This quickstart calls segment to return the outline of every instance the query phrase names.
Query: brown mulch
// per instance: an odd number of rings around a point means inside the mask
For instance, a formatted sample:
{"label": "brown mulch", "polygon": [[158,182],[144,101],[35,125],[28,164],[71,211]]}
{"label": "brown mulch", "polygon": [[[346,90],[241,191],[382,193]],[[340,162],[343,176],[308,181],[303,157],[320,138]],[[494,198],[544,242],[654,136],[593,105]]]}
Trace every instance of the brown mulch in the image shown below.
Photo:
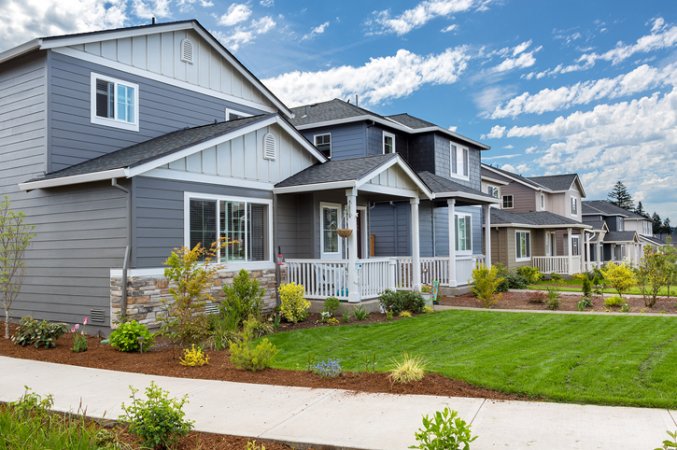
{"label": "brown mulch", "polygon": [[[538,292],[511,292],[505,292],[493,309],[546,310],[546,294]],[[677,298],[659,298],[653,308],[646,307],[642,298],[630,297],[625,297],[631,312],[640,313],[654,313],[677,314]],[[481,303],[471,293],[459,296],[451,297],[441,297],[440,305],[482,308]],[[561,292],[559,310],[566,311],[577,311],[577,302],[582,298],[582,294],[571,292]],[[593,307],[585,310],[600,312],[619,311],[619,307],[605,307],[603,297],[597,295],[592,298]],[[610,294],[605,294],[605,297],[610,297]]]}

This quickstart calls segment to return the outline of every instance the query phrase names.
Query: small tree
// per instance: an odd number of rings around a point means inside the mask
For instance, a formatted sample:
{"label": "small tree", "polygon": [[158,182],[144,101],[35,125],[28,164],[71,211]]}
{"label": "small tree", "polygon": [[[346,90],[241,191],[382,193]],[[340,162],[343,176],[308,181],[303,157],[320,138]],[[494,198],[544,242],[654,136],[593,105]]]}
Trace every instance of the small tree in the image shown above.
{"label": "small tree", "polygon": [[602,271],[607,284],[616,290],[621,298],[623,293],[637,284],[637,281],[635,275],[630,267],[623,263],[618,265],[610,261]]}
{"label": "small tree", "polygon": [[663,222],[660,216],[657,212],[654,212],[651,218],[652,220],[652,234],[657,235],[661,233],[663,225]]}
{"label": "small tree", "polygon": [[25,214],[21,211],[11,210],[9,199],[6,195],[0,204],[0,294],[3,304],[5,319],[4,339],[10,339],[9,326],[9,316],[12,305],[19,293],[22,285],[25,265],[24,256],[34,236],[33,226],[25,223]]}
{"label": "small tree", "polygon": [[253,316],[259,319],[262,301],[265,289],[261,287],[257,279],[251,278],[248,271],[242,269],[234,278],[232,284],[224,286],[224,300],[221,307],[227,310],[238,318],[237,325],[241,325],[248,317]]}
{"label": "small tree", "polygon": [[665,257],[666,283],[667,293],[668,299],[671,294],[671,286],[677,283],[677,250],[672,244],[672,240],[670,236],[666,240],[666,245],[661,248],[661,252]]}
{"label": "small tree", "polygon": [[608,200],[613,204],[629,211],[632,211],[634,208],[634,203],[631,195],[628,191],[625,185],[620,181],[617,181],[612,190],[608,195]]}
{"label": "small tree", "polygon": [[495,265],[489,268],[483,265],[473,270],[472,275],[473,284],[472,291],[475,296],[479,299],[484,307],[488,308],[494,305],[501,298],[502,294],[498,292],[499,286],[504,282],[504,278],[498,276],[498,269]]}
{"label": "small tree", "polygon": [[642,201],[639,201],[634,211],[635,213],[644,217],[648,217],[648,213],[644,210]]}
{"label": "small tree", "polygon": [[661,287],[667,284],[668,273],[667,266],[668,261],[665,254],[657,251],[651,246],[645,248],[644,254],[641,259],[640,266],[638,272],[638,276],[644,300],[645,306],[652,307],[655,305]]}

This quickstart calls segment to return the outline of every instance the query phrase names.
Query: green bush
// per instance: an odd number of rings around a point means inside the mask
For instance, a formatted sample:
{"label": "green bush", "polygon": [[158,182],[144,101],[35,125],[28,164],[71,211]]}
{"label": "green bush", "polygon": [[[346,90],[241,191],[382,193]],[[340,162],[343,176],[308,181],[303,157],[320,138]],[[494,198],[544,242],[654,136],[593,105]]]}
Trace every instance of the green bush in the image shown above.
{"label": "green bush", "polygon": [[591,299],[588,297],[583,297],[582,299],[577,302],[577,307],[578,311],[583,311],[588,308],[591,308],[593,305]]}
{"label": "green bush", "polygon": [[662,443],[662,447],[657,448],[654,450],[668,450],[677,449],[677,429],[673,432],[667,431],[667,433],[669,437],[669,439],[664,440]]}
{"label": "green bush", "polygon": [[422,358],[411,356],[405,353],[402,358],[402,359],[394,361],[392,369],[390,371],[389,376],[390,380],[394,383],[406,384],[419,381],[423,379],[425,375],[425,364]]}
{"label": "green bush", "polygon": [[246,337],[239,342],[231,342],[229,346],[230,356],[231,363],[237,368],[246,370],[255,371],[262,370],[271,366],[271,364],[278,352],[277,348],[266,338],[262,339],[258,344],[254,345],[250,338]]}
{"label": "green bush", "polygon": [[415,313],[419,313],[423,311],[425,303],[422,297],[419,293],[412,291],[396,291],[386,290],[380,295],[379,300],[382,308],[387,312],[391,312],[396,315],[405,310]]}
{"label": "green bush", "polygon": [[559,309],[560,301],[560,294],[556,289],[552,288],[548,288],[547,291],[546,307],[550,310],[555,310]]}
{"label": "green bush", "polygon": [[587,276],[583,279],[582,288],[582,292],[584,296],[584,297],[589,298],[592,294],[592,287],[590,278]]}
{"label": "green bush", "polygon": [[619,296],[615,296],[613,297],[609,297],[604,299],[604,305],[608,307],[621,307],[625,302],[623,298]]}
{"label": "green bush", "polygon": [[562,275],[561,275],[557,273],[551,273],[550,276],[550,280],[555,282],[562,281],[563,279]]}
{"label": "green bush", "polygon": [[477,439],[477,436],[473,437],[471,433],[470,427],[464,420],[459,417],[457,412],[446,407],[441,411],[437,411],[431,419],[427,415],[423,417],[423,427],[419,429],[415,435],[418,445],[409,447],[414,449],[429,450],[470,450],[470,443]]}
{"label": "green bush", "polygon": [[143,352],[148,350],[152,345],[154,341],[154,336],[145,325],[134,320],[127,322],[121,323],[116,329],[111,332],[109,339],[111,346],[115,349],[124,352]]}
{"label": "green bush", "polygon": [[334,317],[337,312],[340,306],[340,300],[336,297],[329,297],[324,301],[323,308],[323,312],[328,313],[330,317]]}
{"label": "green bush", "polygon": [[170,448],[183,436],[187,435],[193,427],[193,422],[185,419],[185,413],[182,408],[187,402],[187,396],[177,399],[169,397],[169,392],[162,389],[152,381],[149,387],[145,388],[146,401],[136,397],[138,390],[130,386],[132,403],[128,406],[123,403],[122,408],[124,414],[118,419],[128,424],[129,432],[140,437],[143,442],[144,446],[154,449],[163,449]]}
{"label": "green bush", "polygon": [[12,342],[18,345],[23,346],[33,345],[37,348],[43,347],[46,348],[55,348],[57,339],[67,332],[67,326],[62,323],[51,323],[44,320],[39,321],[30,317],[23,317],[15,333],[12,337]]}
{"label": "green bush", "polygon": [[524,278],[530,284],[534,284],[539,282],[542,278],[542,274],[537,267],[527,266],[522,266],[517,269],[517,274]]}
{"label": "green bush", "polygon": [[243,333],[253,338],[257,338],[265,336],[273,332],[273,327],[270,323],[259,321],[255,316],[250,316],[243,324]]}
{"label": "green bush", "polygon": [[498,276],[498,269],[495,267],[488,268],[483,265],[472,271],[472,277],[473,283],[472,290],[473,294],[477,297],[485,308],[488,308],[494,305],[501,298],[502,294],[497,291],[501,283],[503,283],[504,279]]}
{"label": "green bush", "polygon": [[508,292],[509,288],[510,288],[509,283],[507,279],[509,272],[504,264],[498,263],[493,263],[492,267],[496,268],[497,274],[498,277],[504,279],[497,287],[497,292],[501,293]]}
{"label": "green bush", "polygon": [[514,272],[510,272],[505,276],[509,289],[526,289],[529,284],[528,280],[523,276],[518,273]]}
{"label": "green bush", "polygon": [[354,316],[356,320],[361,321],[365,320],[369,317],[369,312],[362,306],[358,306],[354,308],[353,312],[353,316]]}
{"label": "green bush", "polygon": [[305,289],[303,285],[297,284],[292,282],[281,285],[279,289],[280,299],[280,311],[285,320],[289,322],[296,323],[300,321],[304,321],[308,316],[310,306],[310,302],[305,299],[304,296]]}
{"label": "green bush", "polygon": [[232,284],[224,286],[224,299],[221,306],[222,311],[227,311],[238,318],[238,325],[241,325],[245,320],[251,316],[259,318],[260,314],[262,301],[265,290],[260,285],[257,279],[251,278],[248,271],[242,269],[234,279]]}
{"label": "green bush", "polygon": [[211,334],[210,341],[211,347],[217,350],[222,350],[226,349],[231,341],[237,338],[237,335],[239,331],[239,319],[238,315],[228,310],[223,310],[218,314],[213,314],[209,316],[209,327]]}

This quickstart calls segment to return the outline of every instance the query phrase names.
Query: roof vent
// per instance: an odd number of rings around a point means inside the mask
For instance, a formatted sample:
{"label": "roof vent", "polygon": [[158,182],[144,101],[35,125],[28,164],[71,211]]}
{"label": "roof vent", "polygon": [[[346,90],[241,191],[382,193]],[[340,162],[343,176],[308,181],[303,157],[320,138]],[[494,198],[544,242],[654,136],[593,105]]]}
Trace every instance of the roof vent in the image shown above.
{"label": "roof vent", "polygon": [[183,39],[181,42],[181,61],[188,63],[193,63],[193,43],[188,39]]}
{"label": "roof vent", "polygon": [[263,139],[263,158],[269,160],[275,160],[277,156],[277,140],[274,135],[270,133],[266,133]]}

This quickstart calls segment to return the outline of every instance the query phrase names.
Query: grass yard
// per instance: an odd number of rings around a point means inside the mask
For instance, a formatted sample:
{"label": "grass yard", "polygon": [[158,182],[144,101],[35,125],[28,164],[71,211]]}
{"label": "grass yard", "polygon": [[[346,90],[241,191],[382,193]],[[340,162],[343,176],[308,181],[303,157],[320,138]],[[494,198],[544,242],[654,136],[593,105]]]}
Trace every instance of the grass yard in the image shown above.
{"label": "grass yard", "polygon": [[346,371],[362,371],[368,369],[367,361],[375,356],[377,371],[388,371],[393,359],[406,353],[423,357],[429,371],[491,389],[555,401],[652,407],[677,408],[677,317],[654,317],[454,311],[445,311],[387,323],[307,329],[274,334],[269,338],[280,350],[274,366],[280,368],[305,370],[312,360],[338,359]]}
{"label": "grass yard", "polygon": [[[546,280],[542,280],[537,283],[529,285],[527,289],[536,290],[544,290],[550,287],[554,288],[559,291],[568,292],[582,292],[582,281],[577,279],[563,279],[558,281]],[[640,295],[642,294],[641,290],[638,286],[634,286],[627,291],[626,294],[633,294]],[[662,296],[667,296],[668,292],[667,287],[661,287],[658,294]],[[670,296],[677,296],[677,286],[670,286]],[[607,288],[602,291],[605,293],[617,295],[617,292],[612,288]]]}

